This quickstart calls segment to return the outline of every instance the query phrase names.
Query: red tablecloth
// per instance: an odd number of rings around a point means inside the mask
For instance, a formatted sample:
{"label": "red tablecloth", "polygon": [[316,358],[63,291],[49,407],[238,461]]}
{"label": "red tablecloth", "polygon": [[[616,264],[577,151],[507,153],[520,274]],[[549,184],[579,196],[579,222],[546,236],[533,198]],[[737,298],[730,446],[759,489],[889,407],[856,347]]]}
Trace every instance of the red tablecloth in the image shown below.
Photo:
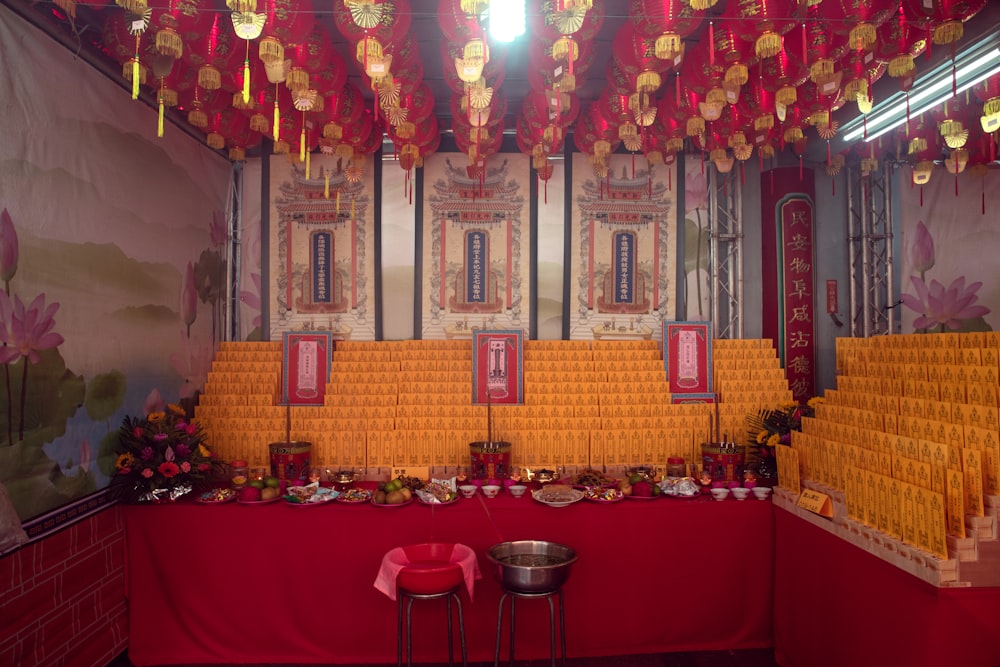
{"label": "red tablecloth", "polygon": [[782,509],[776,509],[775,614],[775,650],[777,662],[785,667],[883,667],[890,665],[941,667],[947,665],[994,667],[1000,666],[1000,588],[963,589],[934,587]]}
{"label": "red tablecloth", "polygon": [[[500,590],[484,552],[496,542],[520,539],[543,539],[570,545],[580,554],[564,589],[568,651],[573,656],[765,647],[772,645],[773,513],[771,502],[657,499],[652,501],[625,501],[605,506],[583,501],[565,508],[549,508],[527,497],[516,500],[503,494],[492,501],[475,498],[437,509],[416,503],[398,508],[342,505],[299,507],[278,503],[261,506],[178,504],[126,507],[127,569],[130,622],[129,656],[136,665],[227,662],[280,663],[393,662],[396,650],[396,605],[372,587],[383,555],[396,546],[427,541],[454,541],[475,549],[484,577],[476,584],[475,603],[464,602],[470,661],[492,661]],[[444,611],[433,601],[414,603],[414,660],[444,660]],[[524,601],[518,604],[518,658],[548,657],[548,606],[542,602]]]}

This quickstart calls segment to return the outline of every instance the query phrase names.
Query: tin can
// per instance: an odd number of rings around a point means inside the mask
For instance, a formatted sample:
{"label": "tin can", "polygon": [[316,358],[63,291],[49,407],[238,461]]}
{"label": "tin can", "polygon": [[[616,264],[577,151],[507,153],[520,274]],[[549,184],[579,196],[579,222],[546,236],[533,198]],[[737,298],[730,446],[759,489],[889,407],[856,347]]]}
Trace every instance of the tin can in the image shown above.
{"label": "tin can", "polygon": [[311,464],[311,442],[281,442],[268,444],[270,456],[271,473],[274,477],[294,484],[307,481]]}

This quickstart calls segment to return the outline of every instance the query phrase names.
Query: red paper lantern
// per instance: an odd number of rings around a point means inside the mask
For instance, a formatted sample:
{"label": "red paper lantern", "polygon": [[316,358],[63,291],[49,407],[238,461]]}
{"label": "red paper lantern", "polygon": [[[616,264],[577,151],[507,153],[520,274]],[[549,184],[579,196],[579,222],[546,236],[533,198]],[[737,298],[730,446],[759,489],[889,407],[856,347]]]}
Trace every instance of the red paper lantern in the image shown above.
{"label": "red paper lantern", "polygon": [[485,34],[483,28],[479,25],[478,17],[467,14],[461,7],[461,0],[438,0],[437,16],[439,24],[447,40],[464,43],[474,38],[483,38]]}
{"label": "red paper lantern", "polygon": [[637,31],[643,36],[655,39],[665,34],[675,34],[680,38],[686,37],[692,34],[702,23],[705,12],[691,7],[690,2],[683,0],[630,0],[629,15]]}
{"label": "red paper lantern", "polygon": [[915,58],[926,49],[926,32],[911,24],[900,7],[899,11],[890,19],[885,22],[878,30],[879,38],[875,51],[876,57],[886,63],[889,75],[893,77],[903,77],[912,74],[915,69]]}
{"label": "red paper lantern", "polygon": [[[528,21],[530,29],[535,38],[545,40],[551,43],[562,37],[571,35],[580,42],[588,41],[596,37],[603,23],[604,17],[604,8],[602,2],[594,2],[591,8],[587,9],[581,21],[579,19],[580,8],[575,7],[568,9],[559,9],[564,4],[558,0],[543,0],[540,5],[538,11],[528,11]],[[569,29],[576,25],[580,25],[575,29]]]}
{"label": "red paper lantern", "polygon": [[[272,37],[280,41],[283,46],[293,46],[306,38],[314,23],[313,5],[311,0],[258,0],[258,13],[264,13],[266,17],[264,28],[261,33],[261,37]],[[342,3],[334,3],[335,7]]]}
{"label": "red paper lantern", "polygon": [[755,55],[762,58],[772,57],[780,52],[782,44],[781,36],[793,28],[796,22],[790,18],[794,16],[795,7],[794,0],[730,0],[727,4],[723,16],[732,23],[733,29],[737,35],[754,43]]}
{"label": "red paper lantern", "polygon": [[356,22],[352,16],[352,12],[342,0],[332,0],[334,21],[341,35],[353,43],[359,42],[367,37],[375,39],[385,46],[403,38],[410,29],[412,15],[408,0],[395,0],[391,3],[387,2],[376,3],[372,6],[384,13],[368,16],[371,20],[372,25],[362,20],[363,25]]}
{"label": "red paper lantern", "polygon": [[819,17],[830,30],[847,38],[849,49],[870,49],[876,44],[878,27],[891,17],[899,5],[899,0],[824,0],[817,7]]}
{"label": "red paper lantern", "polygon": [[926,0],[902,0],[902,8],[907,18],[918,27],[929,31],[933,44],[946,45],[954,44],[962,38],[964,32],[963,24],[986,7],[986,0],[935,0],[931,3]]}
{"label": "red paper lantern", "polygon": [[182,58],[199,72],[199,82],[202,87],[211,89],[223,87],[232,69],[240,69],[246,53],[246,42],[238,38],[233,31],[229,17],[224,14],[215,13],[211,18],[211,22],[204,33],[193,37],[186,42]]}

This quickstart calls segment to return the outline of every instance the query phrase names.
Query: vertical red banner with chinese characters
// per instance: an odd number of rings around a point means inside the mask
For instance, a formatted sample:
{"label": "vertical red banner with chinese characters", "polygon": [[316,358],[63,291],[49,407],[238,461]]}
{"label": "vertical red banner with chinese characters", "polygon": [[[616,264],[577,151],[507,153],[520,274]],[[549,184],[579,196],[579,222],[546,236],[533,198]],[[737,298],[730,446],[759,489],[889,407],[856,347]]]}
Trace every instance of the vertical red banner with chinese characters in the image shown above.
{"label": "vertical red banner with chinese characters", "polygon": [[473,404],[523,404],[523,330],[474,330],[473,335]]}
{"label": "vertical red banner with chinese characters", "polygon": [[803,402],[815,395],[815,315],[816,311],[814,231],[814,178],[812,170],[795,168],[775,168],[773,176],[765,175],[762,179],[763,335],[776,341],[794,399]]}
{"label": "vertical red banner with chinese characters", "polygon": [[299,405],[322,406],[325,402],[325,390],[328,383],[333,350],[335,345],[331,332],[283,332],[282,393],[283,403],[289,405]]}

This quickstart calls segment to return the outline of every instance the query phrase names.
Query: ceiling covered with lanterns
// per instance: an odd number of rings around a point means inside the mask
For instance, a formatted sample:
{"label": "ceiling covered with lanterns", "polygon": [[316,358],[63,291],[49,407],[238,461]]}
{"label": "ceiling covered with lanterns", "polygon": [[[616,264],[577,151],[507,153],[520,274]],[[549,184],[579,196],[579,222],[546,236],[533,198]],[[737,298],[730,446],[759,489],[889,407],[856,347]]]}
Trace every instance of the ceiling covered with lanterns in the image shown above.
{"label": "ceiling covered with lanterns", "polygon": [[[132,91],[234,161],[265,149],[292,154],[319,151],[359,162],[379,150],[392,153],[408,171],[444,144],[465,153],[474,171],[507,143],[530,155],[540,177],[551,175],[551,159],[569,146],[589,155],[597,175],[606,172],[607,156],[618,150],[644,155],[653,163],[669,162],[678,151],[700,152],[723,172],[745,160],[769,160],[785,150],[836,166],[851,158],[874,159],[879,150],[913,162],[989,167],[996,159],[996,133],[986,133],[981,117],[1000,119],[1000,75],[995,75],[875,142],[846,144],[837,135],[842,123],[870,109],[891,92],[906,90],[923,71],[941,65],[999,23],[1000,3],[975,0],[528,0],[525,35],[506,45],[486,36],[490,0],[109,0],[37,2],[3,0]],[[513,0],[491,0],[503,8]]]}

